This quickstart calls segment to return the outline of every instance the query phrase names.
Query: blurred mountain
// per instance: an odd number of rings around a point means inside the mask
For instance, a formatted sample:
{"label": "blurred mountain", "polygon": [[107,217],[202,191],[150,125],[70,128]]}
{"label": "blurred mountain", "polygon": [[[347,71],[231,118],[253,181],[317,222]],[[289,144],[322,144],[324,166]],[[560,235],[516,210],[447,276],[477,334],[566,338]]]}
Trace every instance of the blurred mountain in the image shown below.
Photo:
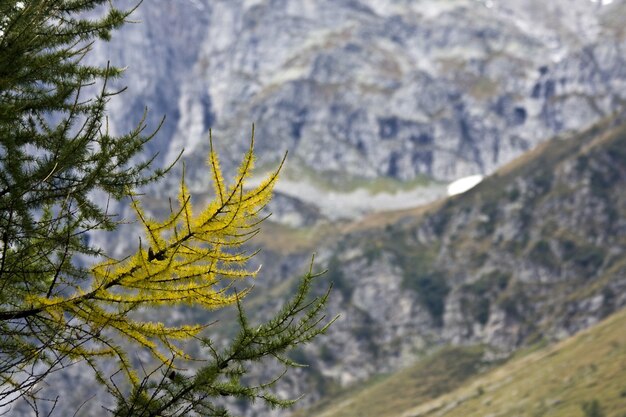
{"label": "blurred mountain", "polygon": [[[580,129],[623,107],[626,78],[623,29],[620,22],[626,10],[622,1],[603,6],[588,0],[524,1],[428,0],[323,0],[305,3],[294,0],[209,0],[176,1],[155,0],[138,8],[134,17],[142,23],[125,27],[110,44],[100,46],[93,58],[130,67],[123,82],[129,89],[122,99],[112,102],[111,119],[121,131],[136,122],[147,105],[153,127],[162,115],[167,115],[165,126],[149,151],[160,153],[161,162],[172,161],[184,147],[189,176],[197,192],[207,190],[203,166],[208,146],[208,129],[212,127],[219,147],[233,165],[247,148],[251,122],[256,124],[258,153],[263,166],[276,163],[288,149],[290,154],[286,175],[298,184],[314,184],[318,178],[338,188],[362,179],[429,180],[448,182],[472,174],[487,174],[555,134]],[[405,208],[443,195],[428,188],[422,197],[409,196],[396,204]],[[289,186],[278,190],[298,199],[306,198]],[[377,208],[369,207],[363,210],[343,213],[338,217],[352,217]],[[325,200],[316,198],[306,203],[324,207]]]}
{"label": "blurred mountain", "polygon": [[[310,373],[288,378],[296,392],[308,392],[305,403],[378,375],[398,371],[441,346],[483,346],[485,362],[503,359],[521,347],[534,343],[558,341],[594,324],[626,304],[626,197],[621,191],[626,185],[626,125],[613,118],[579,134],[555,138],[493,173],[472,190],[419,209],[368,216],[358,222],[327,230],[309,230],[304,240],[302,229],[268,228],[261,260],[268,267],[263,284],[273,289],[290,278],[299,259],[306,268],[306,253],[317,249],[319,266],[328,268],[328,279],[335,284],[328,315],[342,314],[323,341],[304,349],[300,356],[312,364]],[[262,298],[265,290],[257,289]]]}
{"label": "blurred mountain", "polygon": [[[328,315],[342,314],[323,339],[294,353],[294,359],[313,365],[286,376],[277,394],[287,396],[308,393],[299,405],[307,407],[333,393],[399,371],[450,344],[455,360],[449,376],[469,365],[472,372],[493,366],[527,345],[560,340],[594,324],[626,304],[626,154],[626,130],[622,113],[626,97],[626,35],[623,28],[626,1],[596,2],[585,0],[479,0],[317,0],[153,0],[143,3],[133,16],[142,23],[127,26],[107,45],[96,44],[92,60],[130,67],[121,83],[130,90],[109,105],[112,129],[129,130],[148,106],[148,123],[155,127],[165,113],[166,123],[146,152],[159,153],[158,164],[168,164],[185,148],[186,175],[197,198],[210,198],[205,166],[210,128],[226,168],[232,168],[249,145],[250,123],[256,123],[256,142],[261,170],[270,170],[288,149],[289,159],[271,208],[276,223],[265,222],[256,243],[264,248],[254,261],[263,264],[263,273],[247,303],[258,319],[270,314],[293,287],[297,275],[307,269],[313,252],[317,252],[316,268],[330,270],[319,286],[334,282]],[[447,183],[476,173],[486,178],[466,193],[446,198]],[[162,185],[144,197],[150,211],[161,212],[173,191]],[[114,245],[120,253],[137,241],[126,237]],[[247,410],[248,415],[276,415],[266,410]],[[75,379],[71,374],[56,386],[70,386]],[[176,319],[195,317],[193,312],[179,311]],[[279,369],[271,363],[257,375]]]}

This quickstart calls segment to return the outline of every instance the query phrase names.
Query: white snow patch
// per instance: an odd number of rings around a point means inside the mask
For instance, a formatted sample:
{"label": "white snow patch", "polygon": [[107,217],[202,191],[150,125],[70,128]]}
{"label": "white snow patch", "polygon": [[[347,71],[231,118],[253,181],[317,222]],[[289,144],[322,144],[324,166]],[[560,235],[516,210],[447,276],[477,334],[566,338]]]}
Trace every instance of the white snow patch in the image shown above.
{"label": "white snow patch", "polygon": [[467,177],[461,178],[449,184],[447,188],[448,197],[449,196],[460,194],[465,192],[479,184],[483,179],[483,175],[473,175]]}

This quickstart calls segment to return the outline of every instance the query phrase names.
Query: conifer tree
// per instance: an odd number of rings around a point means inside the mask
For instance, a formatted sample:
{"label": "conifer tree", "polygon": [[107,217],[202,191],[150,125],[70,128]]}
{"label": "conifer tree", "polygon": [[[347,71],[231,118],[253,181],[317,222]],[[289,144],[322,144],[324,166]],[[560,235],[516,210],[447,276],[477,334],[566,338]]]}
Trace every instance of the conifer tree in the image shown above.
{"label": "conifer tree", "polygon": [[[152,169],[153,158],[140,160],[143,146],[154,137],[141,119],[134,130],[119,136],[112,135],[107,127],[106,104],[111,97],[121,92],[109,90],[108,81],[122,74],[120,68],[90,66],[82,62],[95,40],[109,40],[112,31],[122,26],[133,10],[121,10],[107,0],[0,0],[0,407],[21,399],[30,401],[36,411],[37,384],[68,363],[82,361],[90,366],[96,379],[117,399],[117,407],[109,412],[121,416],[229,415],[218,399],[224,396],[252,400],[259,398],[275,406],[289,406],[291,401],[275,398],[267,390],[275,381],[250,386],[242,381],[250,363],[272,355],[288,366],[297,365],[283,355],[291,348],[308,341],[325,330],[323,308],[327,295],[307,297],[314,274],[308,270],[292,300],[271,320],[258,326],[249,323],[240,302],[247,290],[236,292],[232,283],[257,274],[246,267],[252,255],[242,247],[258,230],[260,209],[269,201],[278,170],[254,189],[243,188],[254,166],[253,142],[232,182],[224,179],[213,145],[208,158],[207,181],[213,184],[215,199],[205,207],[195,208],[183,178],[168,217],[152,219],[142,207],[138,189],[163,177],[168,169]],[[177,325],[141,320],[136,311],[171,307],[189,305],[211,310],[227,307],[238,309],[239,334],[225,346],[206,338],[206,322]],[[109,202],[129,200],[145,233],[137,241],[135,253],[124,259],[113,259],[85,238],[91,231],[123,231],[124,225],[109,211]],[[129,348],[149,352],[153,365],[150,372],[129,360]],[[203,346],[206,358],[192,358],[180,342],[194,339]],[[202,359],[205,365],[194,372],[180,372],[181,362]],[[90,256],[102,260],[89,266],[75,261],[78,256]],[[104,372],[114,363],[123,382]]]}

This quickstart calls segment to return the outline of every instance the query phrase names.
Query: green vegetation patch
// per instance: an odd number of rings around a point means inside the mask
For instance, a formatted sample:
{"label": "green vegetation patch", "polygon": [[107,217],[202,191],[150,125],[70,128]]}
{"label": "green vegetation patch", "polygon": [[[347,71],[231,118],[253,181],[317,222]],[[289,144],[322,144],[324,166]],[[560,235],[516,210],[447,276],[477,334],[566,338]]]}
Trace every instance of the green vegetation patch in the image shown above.
{"label": "green vegetation patch", "polygon": [[450,290],[445,274],[435,266],[436,256],[439,249],[437,245],[430,246],[418,245],[413,246],[404,244],[405,240],[397,238],[389,242],[390,248],[403,272],[403,278],[402,282],[403,288],[416,292],[419,301],[429,312],[437,324],[442,324],[445,307],[445,300]]}
{"label": "green vegetation patch", "polygon": [[604,262],[606,255],[605,250],[599,247],[583,243],[577,242],[572,239],[564,239],[560,244],[563,255],[563,260],[567,262],[572,262],[577,267],[581,269],[586,274],[593,274],[599,270]]}
{"label": "green vegetation patch", "polygon": [[536,242],[528,254],[528,259],[533,262],[552,270],[558,269],[559,265],[559,260],[553,251],[550,244],[547,240],[542,239]]}
{"label": "green vegetation patch", "polygon": [[450,290],[445,278],[444,274],[438,271],[432,271],[428,272],[421,272],[416,275],[405,275],[404,284],[410,287],[417,292],[420,301],[427,309],[438,324],[442,324],[445,307],[445,299]]}
{"label": "green vegetation patch", "polygon": [[525,314],[528,310],[530,302],[527,296],[522,283],[513,281],[508,287],[497,299],[496,301],[499,307],[505,312],[506,316],[519,321],[524,319]]}
{"label": "green vegetation patch", "polygon": [[600,403],[596,398],[592,400],[583,402],[581,408],[583,412],[585,417],[606,417],[602,407]]}
{"label": "green vegetation patch", "polygon": [[502,292],[506,289],[511,278],[511,274],[506,272],[497,270],[481,276],[479,280],[469,284],[465,284],[462,289],[461,302],[461,306],[462,310],[476,321],[483,325],[487,323],[489,319],[492,300],[497,298],[498,294]]}
{"label": "green vegetation patch", "polygon": [[336,256],[334,256],[329,260],[327,268],[326,279],[332,284],[334,289],[339,291],[343,295],[344,299],[348,300],[352,297],[353,288],[347,280],[346,277],[341,268],[341,263]]}

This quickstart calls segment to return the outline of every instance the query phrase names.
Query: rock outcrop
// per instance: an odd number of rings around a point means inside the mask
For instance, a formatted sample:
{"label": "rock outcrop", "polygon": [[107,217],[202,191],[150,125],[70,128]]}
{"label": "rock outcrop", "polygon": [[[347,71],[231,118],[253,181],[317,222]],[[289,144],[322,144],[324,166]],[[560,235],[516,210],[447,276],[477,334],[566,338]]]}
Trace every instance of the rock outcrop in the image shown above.
{"label": "rock outcrop", "polygon": [[[328,315],[341,314],[340,318],[323,339],[305,349],[304,356],[312,363],[311,374],[298,375],[294,383],[300,392],[311,392],[303,404],[316,399],[326,390],[363,381],[377,374],[393,372],[420,358],[424,353],[443,345],[488,345],[491,359],[505,357],[519,348],[540,341],[558,340],[596,323],[609,314],[626,305],[626,197],[620,192],[626,185],[626,126],[613,127],[615,119],[580,134],[553,140],[493,174],[472,190],[445,200],[423,213],[404,213],[382,225],[367,218],[356,228],[327,238],[318,255],[320,266],[328,268],[327,282],[332,280],[334,287]],[[266,284],[272,286],[289,276],[269,267]],[[273,258],[270,252],[263,264],[272,265],[271,259],[281,259],[278,265],[294,264],[297,259],[279,255]]]}
{"label": "rock outcrop", "polygon": [[[170,161],[185,147],[190,177],[201,170],[207,148],[206,133],[211,127],[232,161],[237,161],[246,145],[252,121],[257,124],[258,151],[262,161],[276,162],[288,148],[294,166],[303,166],[318,173],[369,178],[390,177],[406,181],[421,175],[447,181],[473,174],[489,174],[499,166],[558,133],[584,128],[622,106],[626,79],[621,31],[616,21],[625,11],[619,2],[604,6],[586,0],[541,2],[533,0],[510,2],[463,0],[444,2],[428,0],[419,1],[329,0],[304,4],[295,0],[238,0],[169,2],[158,0],[137,10],[140,25],[130,25],[98,56],[109,56],[114,63],[130,66],[125,82],[131,90],[110,111],[120,129],[128,127],[148,105],[154,121],[165,113],[169,119],[151,151],[159,150],[164,162]],[[197,176],[196,189],[202,190],[202,179]]]}

